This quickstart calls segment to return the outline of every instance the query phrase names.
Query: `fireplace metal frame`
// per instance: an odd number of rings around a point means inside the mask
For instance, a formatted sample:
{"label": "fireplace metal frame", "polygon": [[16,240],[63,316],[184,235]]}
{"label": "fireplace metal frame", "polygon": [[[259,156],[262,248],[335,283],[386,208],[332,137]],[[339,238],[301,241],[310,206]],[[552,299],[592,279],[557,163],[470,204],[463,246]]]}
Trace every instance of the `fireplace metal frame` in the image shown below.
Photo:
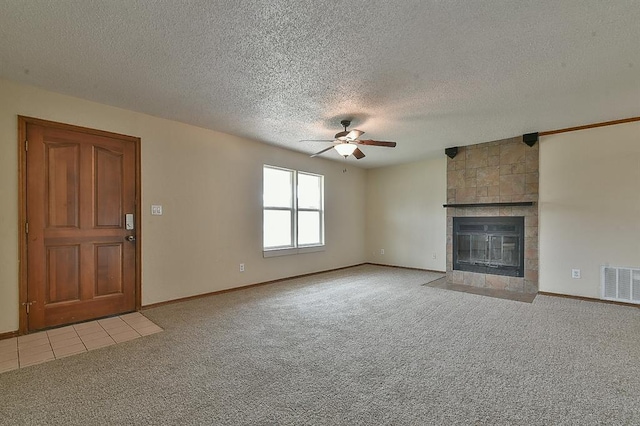
{"label": "fireplace metal frame", "polygon": [[[453,270],[459,270],[487,274],[520,277],[524,277],[524,217],[520,216],[501,216],[497,217],[453,217],[453,224],[452,244],[453,254]],[[458,239],[457,237],[460,233],[474,235],[487,235],[487,251],[489,251],[490,237],[500,236],[519,237],[518,265],[510,266],[493,264],[490,262],[483,263],[483,262],[470,263],[460,262],[458,258]],[[461,226],[469,229],[460,231]]]}

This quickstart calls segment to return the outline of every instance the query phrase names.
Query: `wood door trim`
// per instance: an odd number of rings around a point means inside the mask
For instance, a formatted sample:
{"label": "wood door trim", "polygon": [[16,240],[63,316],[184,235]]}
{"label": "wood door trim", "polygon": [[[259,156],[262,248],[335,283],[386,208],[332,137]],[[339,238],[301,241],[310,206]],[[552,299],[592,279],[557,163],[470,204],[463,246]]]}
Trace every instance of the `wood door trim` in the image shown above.
{"label": "wood door trim", "polygon": [[56,122],[30,117],[18,115],[18,198],[19,208],[18,225],[19,235],[19,324],[18,335],[28,333],[27,313],[22,304],[28,302],[27,281],[27,235],[25,231],[27,214],[26,195],[27,182],[26,153],[25,144],[28,124],[33,124],[93,135],[118,139],[134,143],[135,149],[135,198],[136,232],[135,259],[135,310],[141,310],[141,265],[142,231],[141,178],[141,138],[105,131]]}

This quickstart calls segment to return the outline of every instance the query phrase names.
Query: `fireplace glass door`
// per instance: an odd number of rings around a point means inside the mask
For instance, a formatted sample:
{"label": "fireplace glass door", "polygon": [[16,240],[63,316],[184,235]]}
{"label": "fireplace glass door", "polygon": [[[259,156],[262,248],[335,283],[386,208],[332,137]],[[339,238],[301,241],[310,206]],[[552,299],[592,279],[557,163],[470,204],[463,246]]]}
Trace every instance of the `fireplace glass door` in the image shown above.
{"label": "fireplace glass door", "polygon": [[520,217],[477,218],[469,217],[454,218],[454,269],[491,274],[518,276],[523,276],[523,255],[524,237],[523,232],[524,218]]}

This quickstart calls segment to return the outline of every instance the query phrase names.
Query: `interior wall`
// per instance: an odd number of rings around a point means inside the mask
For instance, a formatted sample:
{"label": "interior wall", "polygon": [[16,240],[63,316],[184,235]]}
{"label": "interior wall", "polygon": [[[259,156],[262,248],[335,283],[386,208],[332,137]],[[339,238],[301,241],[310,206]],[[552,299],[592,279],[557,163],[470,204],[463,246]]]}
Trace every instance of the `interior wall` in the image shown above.
{"label": "interior wall", "polygon": [[[539,196],[540,268],[539,285],[541,291],[595,298],[601,298],[600,281],[600,266],[605,265],[631,267],[640,267],[640,192],[638,188],[640,181],[640,122],[628,123],[540,137],[540,188]],[[571,269],[581,269],[581,279],[572,279]]]}
{"label": "interior wall", "polygon": [[[441,158],[432,159],[414,163],[368,170],[366,200],[366,245],[367,261],[374,263],[442,271],[446,270],[446,212],[442,205],[446,203],[446,158],[443,153]],[[384,256],[380,253],[384,248]]]}
{"label": "interior wall", "polygon": [[[349,165],[343,174],[344,163],[325,160],[213,131],[54,93],[0,79],[0,231],[0,333],[18,330],[18,191],[17,116],[22,115],[140,137],[142,154],[142,233],[138,240],[142,245],[142,297],[143,305],[297,275],[357,264],[364,262],[365,171]],[[267,164],[317,173],[325,175],[325,199],[326,251],[266,259],[262,255],[262,164]],[[163,204],[163,216],[150,216],[150,204]],[[246,271],[239,273],[239,263],[245,263]]]}

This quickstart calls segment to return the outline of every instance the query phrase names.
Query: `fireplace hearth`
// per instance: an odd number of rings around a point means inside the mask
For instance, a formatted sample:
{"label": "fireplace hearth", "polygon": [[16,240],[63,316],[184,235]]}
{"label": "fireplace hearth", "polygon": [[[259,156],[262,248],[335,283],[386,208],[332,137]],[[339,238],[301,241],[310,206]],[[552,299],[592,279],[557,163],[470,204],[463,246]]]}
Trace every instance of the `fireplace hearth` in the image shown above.
{"label": "fireplace hearth", "polygon": [[518,277],[524,277],[524,217],[510,217],[501,216],[497,217],[453,217],[453,269],[478,273]]}

